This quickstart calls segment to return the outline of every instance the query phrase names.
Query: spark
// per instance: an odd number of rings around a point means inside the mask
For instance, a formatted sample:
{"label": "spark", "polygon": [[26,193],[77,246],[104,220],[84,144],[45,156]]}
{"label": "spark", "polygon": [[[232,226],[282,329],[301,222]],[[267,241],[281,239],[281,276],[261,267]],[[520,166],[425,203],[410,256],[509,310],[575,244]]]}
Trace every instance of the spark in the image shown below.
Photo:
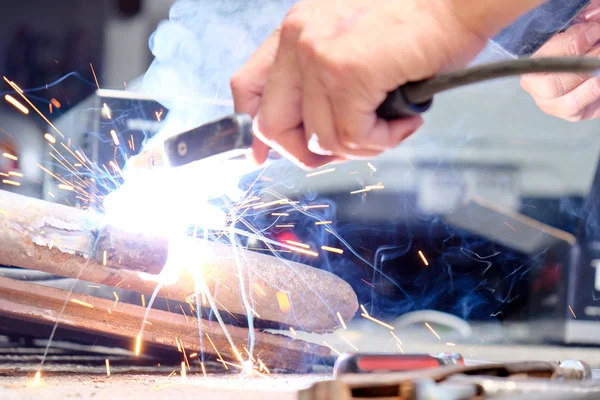
{"label": "spark", "polygon": [[282,312],[286,313],[290,311],[291,307],[288,295],[287,293],[280,291],[279,290],[276,294],[277,302],[278,300],[279,307]]}
{"label": "spark", "polygon": [[321,249],[327,251],[339,254],[343,254],[343,250],[341,249],[331,247],[327,246],[321,246]]}
{"label": "spark", "polygon": [[368,315],[363,313],[363,314],[360,315],[367,319],[378,324],[391,330],[395,329],[394,327],[390,325]]}
{"label": "spark", "polygon": [[319,171],[307,174],[306,177],[312,177],[325,174],[328,173],[334,172],[337,169],[333,168],[330,168],[330,169]]}
{"label": "spark", "polygon": [[20,186],[20,184],[21,183],[10,180],[5,180],[7,179],[3,180],[2,179],[2,183],[14,186]]}
{"label": "spark", "polygon": [[18,161],[18,157],[13,155],[9,153],[3,153],[3,157],[16,161]]}
{"label": "spark", "polygon": [[61,104],[57,99],[53,98],[50,101],[54,107],[59,108],[61,108]]}
{"label": "spark", "polygon": [[161,120],[161,117],[163,113],[163,110],[155,112],[156,117],[158,122],[162,121]]}
{"label": "spark", "polygon": [[218,350],[214,344],[208,333],[205,333],[219,359],[223,364],[226,370],[228,370],[229,369],[225,362],[221,356]]}
{"label": "spark", "polygon": [[446,345],[451,346],[456,346],[456,344],[455,343],[447,342]]}
{"label": "spark", "polygon": [[506,221],[504,221],[504,225],[505,224],[511,229],[515,232],[517,232],[515,228]]}
{"label": "spark", "polygon": [[23,91],[13,82],[4,77],[4,79],[12,88],[16,90],[23,99],[38,113],[43,120],[57,132],[60,136],[64,138],[64,135],[47,119],[41,111],[35,107],[23,93]]}
{"label": "spark", "polygon": [[53,198],[55,198],[55,196],[52,192],[48,192],[48,196],[49,195]]}
{"label": "spark", "polygon": [[270,215],[275,216],[283,216],[285,217],[290,215],[287,213],[273,213]]}
{"label": "spark", "polygon": [[291,333],[295,336],[297,336],[297,332],[295,331],[293,327],[288,328],[290,329]]}
{"label": "spark", "polygon": [[20,177],[21,179],[24,175],[21,173],[13,171],[9,171],[11,172],[7,173],[11,176]]}
{"label": "spark", "polygon": [[103,103],[103,112],[107,119],[112,119],[111,109],[109,107],[106,103]]}
{"label": "spark", "polygon": [[144,294],[141,294],[141,301],[144,308],[146,307],[145,297]]}
{"label": "spark", "polygon": [[56,141],[55,137],[48,133],[47,132],[44,136],[45,139],[52,144],[55,144],[56,142]]}
{"label": "spark", "polygon": [[10,95],[5,95],[5,100],[16,108],[21,112],[26,115],[30,113],[29,109],[22,104],[16,99]]}
{"label": "spark", "polygon": [[107,377],[110,377],[111,376],[110,369],[110,364],[109,359],[105,359],[106,369],[106,373]]}
{"label": "spark", "polygon": [[338,311],[336,314],[343,328],[346,330],[347,328],[346,324],[343,319],[340,312]]}
{"label": "spark", "polygon": [[284,241],[288,244],[295,246],[300,247],[307,249],[310,249],[310,245],[309,245],[302,243],[290,240],[288,240]]}
{"label": "spark", "polygon": [[341,353],[339,352],[326,342],[324,340],[322,343],[326,346],[328,347],[339,356],[341,356]]}
{"label": "spark", "polygon": [[266,203],[261,204],[257,204],[252,207],[255,209],[259,209],[269,207],[274,205],[278,205],[287,203],[289,201],[286,199],[280,199],[282,200],[278,200]]}
{"label": "spark", "polygon": [[270,374],[270,371],[262,361],[263,360],[258,359],[259,364],[262,369],[268,374]]}
{"label": "spark", "polygon": [[93,66],[91,62],[90,64],[91,70],[93,74],[94,79],[98,89],[100,89],[100,88],[96,74]]}
{"label": "spark", "polygon": [[370,162],[367,162],[368,167],[374,172],[378,171],[377,170]]}
{"label": "spark", "polygon": [[363,307],[365,306],[361,304],[360,307],[362,310],[364,314],[369,315],[365,307]]}
{"label": "spark", "polygon": [[264,296],[266,296],[266,293],[262,290],[258,284],[254,284],[255,289],[261,294]]}
{"label": "spark", "polygon": [[91,304],[77,299],[71,298],[70,301],[76,304],[78,304],[84,306],[88,308],[92,308],[93,310],[94,306]]}
{"label": "spark", "polygon": [[332,221],[319,221],[314,224],[316,225],[327,225],[332,224]]}
{"label": "spark", "polygon": [[142,335],[140,332],[137,336],[135,346],[135,355],[138,356],[139,356],[141,352],[142,339]]}
{"label": "spark", "polygon": [[441,340],[441,338],[433,328],[426,322],[425,323],[426,327],[440,340]]}
{"label": "spark", "polygon": [[100,286],[98,285],[86,285],[90,288],[100,288]]}
{"label": "spark", "polygon": [[402,343],[399,338],[395,335],[393,331],[390,331],[391,334],[397,342],[401,345]]}
{"label": "spark", "polygon": [[427,260],[422,252],[422,251],[419,250],[418,253],[421,258],[423,262],[426,266],[429,266],[429,264]]}
{"label": "spark", "polygon": [[41,375],[41,371],[38,370],[35,375],[33,383],[33,387],[38,387],[40,383]]}
{"label": "spark", "polygon": [[133,134],[131,134],[131,145],[132,151],[135,151],[135,146]]}
{"label": "spark", "polygon": [[117,291],[113,291],[113,294],[115,298],[115,302],[113,306],[113,308],[115,308],[117,303],[118,303],[119,299],[119,297],[116,292]]}
{"label": "spark", "polygon": [[186,370],[185,366],[186,368],[185,362],[181,362],[181,377],[184,379],[186,379],[187,375]]}
{"label": "spark", "polygon": [[59,189],[69,191],[74,191],[74,187],[70,185],[64,184],[59,184],[58,187]]}
{"label": "spark", "polygon": [[365,188],[366,189],[357,190],[355,191],[351,191],[350,194],[356,194],[368,192],[372,189]]}
{"label": "spark", "polygon": [[0,176],[7,177],[9,177],[9,175],[4,173],[1,173],[0,171]]}
{"label": "spark", "polygon": [[120,144],[120,143],[119,139],[115,130],[111,130],[110,133],[112,138],[115,145],[115,146],[119,146]]}
{"label": "spark", "polygon": [[314,209],[326,208],[329,208],[329,206],[328,204],[325,204],[321,205],[313,205],[305,206],[301,207],[305,210]]}
{"label": "spark", "polygon": [[295,247],[293,246],[283,246],[289,249],[293,250],[300,253],[316,257],[318,256],[318,253],[304,249]]}
{"label": "spark", "polygon": [[203,362],[200,362],[201,367],[203,374],[203,375],[205,378],[207,374],[206,373],[205,367]]}
{"label": "spark", "polygon": [[342,335],[339,336],[350,345],[354,350],[358,352],[359,351],[357,347],[354,345]]}
{"label": "spark", "polygon": [[385,188],[383,185],[379,184],[378,185],[366,186],[366,189],[373,190],[381,190]]}
{"label": "spark", "polygon": [[110,308],[107,309],[109,314],[112,314],[112,312]]}
{"label": "spark", "polygon": [[569,305],[568,307],[570,311],[575,319],[577,318],[571,306]]}
{"label": "spark", "polygon": [[286,224],[282,225],[275,225],[276,228],[293,228],[296,226],[293,224]]}
{"label": "spark", "polygon": [[404,351],[402,347],[399,343],[397,343],[397,347],[398,347],[402,354],[404,354]]}
{"label": "spark", "polygon": [[242,346],[244,350],[252,362],[256,362],[256,361],[252,355],[245,346]]}

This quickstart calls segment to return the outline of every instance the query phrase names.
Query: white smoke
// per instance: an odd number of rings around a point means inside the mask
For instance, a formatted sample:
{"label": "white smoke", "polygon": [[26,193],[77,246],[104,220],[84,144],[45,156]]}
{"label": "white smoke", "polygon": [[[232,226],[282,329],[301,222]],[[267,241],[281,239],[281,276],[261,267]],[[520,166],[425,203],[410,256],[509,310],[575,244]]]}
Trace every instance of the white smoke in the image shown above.
{"label": "white smoke", "polygon": [[278,25],[295,1],[288,0],[179,0],[172,6],[168,20],[161,22],[150,39],[150,49],[156,58],[145,75],[144,84],[145,88],[168,108],[170,113],[160,138],[186,130],[205,122],[216,119],[233,111],[233,104],[229,81],[231,77]]}

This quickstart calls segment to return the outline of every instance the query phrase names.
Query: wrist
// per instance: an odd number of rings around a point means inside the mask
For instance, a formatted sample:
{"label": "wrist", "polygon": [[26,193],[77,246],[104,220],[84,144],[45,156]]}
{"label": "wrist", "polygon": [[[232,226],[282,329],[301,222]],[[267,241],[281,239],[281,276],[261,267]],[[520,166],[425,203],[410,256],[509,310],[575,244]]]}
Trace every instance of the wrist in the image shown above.
{"label": "wrist", "polygon": [[491,38],[524,14],[547,1],[545,0],[511,0],[507,1],[499,0],[439,0],[435,1],[438,5],[444,5],[447,12],[451,14],[455,19],[467,29],[482,38],[487,39]]}

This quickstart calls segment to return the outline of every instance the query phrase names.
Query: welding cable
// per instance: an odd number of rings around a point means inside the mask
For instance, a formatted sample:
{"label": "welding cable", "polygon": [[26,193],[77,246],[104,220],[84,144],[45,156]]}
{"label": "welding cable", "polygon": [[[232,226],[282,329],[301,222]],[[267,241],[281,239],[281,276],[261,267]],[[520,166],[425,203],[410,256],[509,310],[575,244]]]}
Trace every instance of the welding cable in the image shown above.
{"label": "welding cable", "polygon": [[545,58],[513,59],[480,65],[439,75],[433,78],[418,82],[407,83],[402,87],[407,101],[413,104],[421,104],[431,101],[436,94],[459,87],[494,79],[533,73],[556,73],[560,72],[573,73],[591,73],[600,69],[600,59],[581,57],[558,57],[556,58]]}
{"label": "welding cable", "polygon": [[404,314],[393,322],[393,326],[398,328],[418,324],[428,323],[443,326],[449,328],[459,333],[464,338],[468,338],[472,336],[472,327],[467,321],[451,314],[433,310],[421,310]]}

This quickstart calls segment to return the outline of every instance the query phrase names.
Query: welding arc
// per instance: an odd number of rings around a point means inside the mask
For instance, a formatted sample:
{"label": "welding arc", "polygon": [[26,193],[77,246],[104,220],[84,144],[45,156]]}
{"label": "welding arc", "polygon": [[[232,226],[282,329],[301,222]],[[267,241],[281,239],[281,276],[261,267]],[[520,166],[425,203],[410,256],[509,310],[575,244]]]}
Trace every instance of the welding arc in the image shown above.
{"label": "welding arc", "polygon": [[459,87],[494,79],[532,73],[555,73],[559,72],[576,73],[589,73],[600,70],[600,60],[586,57],[558,57],[554,58],[537,58],[510,60],[481,65],[439,75],[433,78],[417,82],[409,82],[402,87],[406,100],[413,104],[422,104],[430,101],[436,94]]}

